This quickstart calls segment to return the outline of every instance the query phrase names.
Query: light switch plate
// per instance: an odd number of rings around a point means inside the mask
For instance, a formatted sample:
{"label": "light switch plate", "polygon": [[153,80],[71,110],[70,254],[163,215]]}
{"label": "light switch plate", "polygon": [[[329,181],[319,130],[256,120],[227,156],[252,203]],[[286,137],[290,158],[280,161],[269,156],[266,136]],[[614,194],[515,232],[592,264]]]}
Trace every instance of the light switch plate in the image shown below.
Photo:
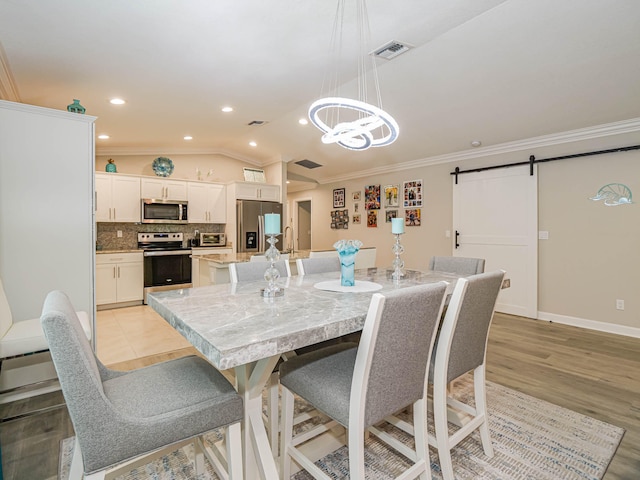
{"label": "light switch plate", "polygon": [[537,237],[541,240],[545,240],[549,239],[549,232],[547,231],[539,231],[539,236]]}

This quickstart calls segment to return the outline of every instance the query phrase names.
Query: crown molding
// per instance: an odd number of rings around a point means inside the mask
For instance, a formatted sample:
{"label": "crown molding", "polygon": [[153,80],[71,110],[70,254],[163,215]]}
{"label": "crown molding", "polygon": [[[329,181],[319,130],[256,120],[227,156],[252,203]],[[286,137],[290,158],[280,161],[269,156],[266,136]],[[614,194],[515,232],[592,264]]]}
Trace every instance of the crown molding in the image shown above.
{"label": "crown molding", "polygon": [[20,102],[20,98],[17,87],[13,78],[6,54],[1,43],[0,44],[0,99],[15,102]]}
{"label": "crown molding", "polygon": [[235,152],[223,149],[215,148],[192,149],[176,148],[161,148],[139,147],[96,147],[96,155],[103,156],[147,155],[159,155],[160,153],[164,155],[221,155],[256,166],[262,167],[266,163],[255,159],[241,155]]}
{"label": "crown molding", "polygon": [[317,179],[319,184],[326,184],[339,182],[377,175],[385,174],[422,167],[455,162],[461,162],[484,157],[568,143],[640,131],[640,117],[632,119],[542,136],[469,150],[414,160],[391,165],[364,170],[348,174]]}

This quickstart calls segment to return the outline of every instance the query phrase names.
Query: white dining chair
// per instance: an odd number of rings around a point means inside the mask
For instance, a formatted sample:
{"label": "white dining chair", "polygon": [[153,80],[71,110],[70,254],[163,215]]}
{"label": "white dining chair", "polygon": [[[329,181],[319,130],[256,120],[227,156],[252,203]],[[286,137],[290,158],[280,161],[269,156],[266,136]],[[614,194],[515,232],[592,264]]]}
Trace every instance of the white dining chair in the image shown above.
{"label": "white dining chair", "polygon": [[299,275],[333,272],[340,272],[341,267],[338,256],[337,256],[297,259],[296,262],[297,270]]}
{"label": "white dining chair", "polygon": [[[69,478],[73,480],[103,480],[108,474],[111,479],[117,471],[128,470],[179,448],[184,444],[196,442],[196,473],[203,473],[204,451],[221,478],[242,479],[242,455],[241,422],[244,416],[243,400],[226,378],[208,362],[195,355],[171,360],[130,371],[115,371],[104,366],[94,354],[68,297],[62,291],[53,291],[46,297],[40,321],[49,346],[75,433],[75,445]],[[226,456],[220,451],[211,455],[200,437],[205,433],[223,427],[226,434]]]}
{"label": "white dining chair", "polygon": [[[364,442],[366,429],[392,413],[412,405],[415,428],[415,448],[413,452],[413,465],[396,478],[412,478],[431,479],[427,440],[427,377],[433,344],[442,309],[446,285],[442,282],[437,284],[421,285],[395,290],[385,294],[376,293],[372,297],[359,346],[344,344],[332,346],[292,358],[280,366],[282,391],[281,478],[290,479],[292,459],[316,479],[329,480],[329,476],[304,454],[302,445],[331,428],[332,424],[319,426],[311,431],[293,436],[294,393],[298,395],[348,430],[349,478],[361,480],[365,479],[365,465]],[[406,446],[400,453],[405,454]]]}
{"label": "white dining chair", "polygon": [[[233,263],[229,264],[229,270],[230,282],[233,283],[248,281],[254,281],[264,279],[264,275],[267,268],[267,262],[257,261],[249,262]],[[290,261],[282,259],[274,263],[274,267],[279,271],[281,277],[291,277],[291,272],[289,262]]]}

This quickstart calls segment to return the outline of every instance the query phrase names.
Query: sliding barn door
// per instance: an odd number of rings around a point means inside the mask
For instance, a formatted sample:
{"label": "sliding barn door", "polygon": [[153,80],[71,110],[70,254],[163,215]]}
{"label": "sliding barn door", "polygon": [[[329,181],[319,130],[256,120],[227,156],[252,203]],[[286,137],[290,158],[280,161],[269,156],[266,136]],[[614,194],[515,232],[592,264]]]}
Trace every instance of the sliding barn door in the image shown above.
{"label": "sliding barn door", "polygon": [[486,258],[485,272],[503,268],[510,283],[510,288],[502,290],[498,300],[497,311],[537,319],[537,170],[531,177],[528,166],[521,166],[458,175],[458,183],[453,176],[453,223],[456,234],[453,256]]}

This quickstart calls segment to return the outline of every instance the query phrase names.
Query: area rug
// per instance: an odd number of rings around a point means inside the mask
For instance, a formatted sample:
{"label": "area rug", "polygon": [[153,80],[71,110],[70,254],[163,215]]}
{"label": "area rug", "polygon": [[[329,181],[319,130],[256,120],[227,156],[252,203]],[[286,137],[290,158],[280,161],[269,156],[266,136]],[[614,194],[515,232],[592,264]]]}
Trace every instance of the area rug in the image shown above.
{"label": "area rug", "polygon": [[[454,449],[452,456],[456,479],[462,480],[489,479],[528,479],[545,480],[602,479],[624,433],[623,429],[524,394],[491,382],[487,382],[487,395],[491,432],[495,454],[491,460],[484,455],[477,432],[463,441]],[[192,462],[193,450],[190,445],[121,476],[117,480],[218,480],[211,466],[206,462],[207,472],[199,476],[194,475]],[[394,478],[409,465],[408,461],[371,435],[366,444],[365,455],[367,478],[382,480]],[[333,478],[339,480],[348,478],[348,448],[342,447],[316,463]],[[60,479],[66,480],[74,444],[72,437],[62,441],[60,457]],[[465,380],[456,384],[457,396],[463,400],[472,394],[472,381]],[[436,450],[430,449],[432,477],[436,480],[442,480]],[[299,472],[291,479],[306,480],[313,478],[305,472]],[[219,433],[215,432],[208,435],[208,441],[217,441]],[[305,410],[309,407],[301,404],[297,409]],[[412,443],[411,438],[405,438],[408,444]]]}

